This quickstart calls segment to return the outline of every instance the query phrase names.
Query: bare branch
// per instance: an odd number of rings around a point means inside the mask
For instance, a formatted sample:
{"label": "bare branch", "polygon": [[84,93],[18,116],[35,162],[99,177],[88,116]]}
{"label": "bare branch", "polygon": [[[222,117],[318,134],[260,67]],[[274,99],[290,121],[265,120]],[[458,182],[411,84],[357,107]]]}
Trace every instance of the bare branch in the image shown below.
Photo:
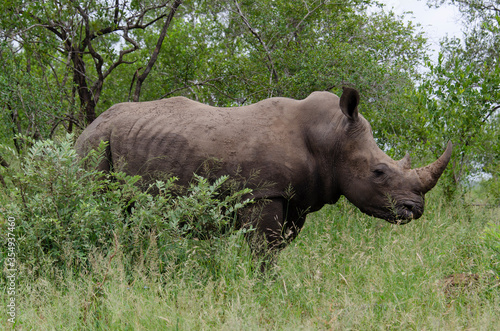
{"label": "bare branch", "polygon": [[[82,127],[80,122],[73,117],[71,113],[67,115],[62,117],[58,116],[55,116],[55,119],[57,119],[54,124],[53,124],[49,134],[49,138],[52,139],[53,135],[54,135],[55,131],[60,124],[64,124],[65,121],[73,125],[75,125],[81,129],[85,129]],[[68,131],[69,133],[69,129],[65,129]]]}
{"label": "bare branch", "polygon": [[114,17],[113,21],[115,25],[118,25],[119,21],[119,0],[116,0],[115,2],[115,6]]}
{"label": "bare branch", "polygon": [[[143,20],[146,14],[151,11],[154,10],[165,8],[170,1],[165,1],[160,4],[142,9],[138,14],[133,15],[127,19],[127,26],[126,26],[129,30],[136,29],[145,29],[151,25],[162,19],[168,15],[166,13],[158,16],[149,22],[144,24],[143,25]],[[118,30],[123,30],[125,26],[120,26],[122,27],[118,27]]]}
{"label": "bare branch", "polygon": [[120,51],[119,57],[117,61],[113,63],[103,75],[104,80],[116,67],[118,67],[120,64],[127,63],[129,64],[134,62],[127,62],[123,60],[124,56],[135,51],[140,47],[138,43],[136,41],[129,37],[128,32],[128,28],[124,28],[123,35],[122,37],[128,42],[133,45],[132,46],[132,47]]}
{"label": "bare branch", "polygon": [[[90,40],[93,40],[98,37],[107,34],[113,33],[119,31],[138,29],[145,29],[163,18],[168,15],[163,14],[144,24],[142,23],[143,19],[148,12],[166,7],[170,1],[165,1],[160,4],[143,9],[142,11],[135,15],[133,15],[127,19],[127,25],[118,25],[119,21],[119,2],[120,1],[116,0],[115,4],[114,23],[113,25],[105,27],[99,30],[94,32],[86,31],[87,35],[86,37]],[[87,24],[86,23],[86,27],[89,27],[89,18],[85,10],[78,5],[74,0],[69,0],[76,5],[74,6],[78,11]],[[130,23],[134,21],[134,23]]]}
{"label": "bare branch", "polygon": [[5,168],[8,168],[9,166],[8,162],[0,155],[0,165]]}
{"label": "bare branch", "polygon": [[188,81],[189,84],[184,83],[184,86],[173,89],[165,94],[160,98],[166,98],[173,94],[183,90],[188,89],[194,94],[196,93],[191,89],[194,87],[208,86],[214,89],[229,99],[235,101],[240,105],[244,103],[248,98],[237,98],[232,96],[228,94],[211,82],[220,82],[226,79],[234,76],[225,77],[221,76],[222,77],[213,78],[198,82],[199,81]]}
{"label": "bare branch", "polygon": [[500,109],[500,105],[496,105],[498,106],[493,107],[481,122],[482,123],[486,122],[491,115],[495,113],[496,110]]}
{"label": "bare branch", "polygon": [[161,97],[162,98],[166,98],[171,95],[182,90],[195,86],[200,86],[205,85],[210,82],[219,81],[223,80],[223,77],[216,77],[218,78],[209,79],[200,82],[190,81],[187,82],[191,84],[184,84],[184,86],[182,87],[177,88],[168,92]]}
{"label": "bare branch", "polygon": [[182,0],[176,0],[172,6],[169,14],[165,22],[161,31],[155,48],[153,52],[143,73],[137,77],[136,86],[133,99],[134,102],[138,102],[141,90],[142,84],[145,80],[149,74],[156,61],[162,45],[164,39],[171,22],[177,10],[182,3]]}
{"label": "bare branch", "polygon": [[131,95],[134,84],[137,77],[140,71],[144,67],[139,67],[134,73],[129,89],[128,99],[127,99],[129,102],[133,100],[131,100]]}
{"label": "bare branch", "polygon": [[237,12],[245,25],[249,30],[257,39],[261,45],[264,49],[267,58],[271,68],[271,71],[273,79],[276,83],[279,80],[277,72],[275,68],[274,62],[272,59],[271,54],[266,44],[261,37],[257,31],[253,28],[252,27],[247,19],[243,13],[237,1],[238,0],[234,0],[235,5],[237,9]]}
{"label": "bare branch", "polygon": [[293,35],[297,35],[296,34],[300,27],[306,19],[320,8],[325,4],[322,0],[318,0],[319,4],[314,8],[311,10],[310,11],[308,7],[307,9],[308,11],[307,13],[297,25],[295,26],[294,31],[290,37],[288,39],[287,46],[289,45],[292,39]]}

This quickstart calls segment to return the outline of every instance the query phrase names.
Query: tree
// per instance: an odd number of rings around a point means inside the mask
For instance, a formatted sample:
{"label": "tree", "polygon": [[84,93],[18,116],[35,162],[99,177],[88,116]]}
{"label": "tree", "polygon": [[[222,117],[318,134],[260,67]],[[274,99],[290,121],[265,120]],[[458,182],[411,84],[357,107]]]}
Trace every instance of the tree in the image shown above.
{"label": "tree", "polygon": [[[274,96],[303,98],[316,90],[331,90],[339,94],[343,85],[358,87],[363,97],[362,113],[372,122],[376,137],[391,153],[397,149],[400,157],[411,144],[395,137],[406,133],[412,125],[405,118],[405,114],[414,110],[404,92],[414,90],[418,64],[425,55],[425,40],[417,27],[390,12],[367,10],[378,4],[371,0],[332,1],[328,0],[304,0],[296,2],[281,0],[231,0],[199,1],[195,0],[179,1],[135,1],[129,2],[88,0],[84,1],[62,0],[54,3],[14,0],[1,4],[3,11],[19,14],[20,21],[4,15],[0,20],[0,32],[13,54],[18,68],[47,84],[65,107],[78,101],[81,110],[75,114],[70,110],[58,115],[67,131],[71,131],[74,124],[84,126],[82,119],[88,122],[114,103],[132,100],[151,100],[180,94],[211,105],[230,106],[250,103]],[[164,33],[168,28],[168,39]]]}
{"label": "tree", "polygon": [[73,119],[67,115],[73,113],[75,108],[72,100],[65,99],[63,89],[54,88],[46,75],[47,70],[42,71],[33,69],[26,70],[19,58],[7,47],[0,43],[0,109],[0,142],[12,141],[14,149],[19,153],[25,148],[27,142],[22,139],[20,135],[36,139],[51,137],[62,122],[67,131],[74,124]]}
{"label": "tree", "polygon": [[[416,69],[425,53],[425,40],[414,25],[403,23],[400,17],[381,11],[367,13],[372,1],[348,1],[342,2],[310,0],[297,2],[256,0],[246,1],[225,0],[205,3],[195,7],[192,2],[186,5],[190,14],[175,22],[170,30],[171,36],[164,44],[171,51],[160,54],[154,73],[148,84],[146,100],[177,95],[183,95],[202,102],[220,106],[235,105],[254,102],[273,96],[303,98],[316,90],[332,90],[339,93],[343,85],[350,85],[360,89],[363,96],[363,112],[374,124],[377,135],[384,143],[395,142],[393,136],[405,130],[408,125],[398,114],[412,107],[405,105],[404,90],[414,90],[414,78],[419,75]],[[392,130],[387,124],[392,121]]]}
{"label": "tree", "polygon": [[61,82],[66,82],[68,73],[72,76],[72,80],[81,105],[81,114],[87,124],[91,123],[96,117],[95,109],[100,97],[104,82],[119,65],[132,63],[127,56],[141,48],[140,44],[133,34],[134,30],[142,30],[150,28],[164,21],[154,51],[143,72],[138,76],[134,99],[138,101],[142,84],[148,75],[157,57],[167,30],[175,13],[182,2],[181,0],[169,1],[132,1],[130,5],[118,0],[89,0],[35,1],[15,0],[2,3],[0,10],[6,14],[2,20],[2,29],[5,39],[19,44],[26,53],[26,60],[29,64],[32,53],[37,53],[42,57],[48,56],[65,63],[66,71]]}
{"label": "tree", "polygon": [[[454,156],[449,180],[456,185],[467,182],[471,175],[490,170],[497,177],[499,172],[491,170],[498,169],[500,150],[499,132],[500,96],[500,32],[500,1],[464,0],[454,0],[448,2],[458,5],[467,23],[463,41],[456,39],[445,39],[442,43],[438,64],[428,64],[430,71],[419,90],[421,107],[426,110],[426,117],[431,124],[427,130],[428,135],[445,139],[451,139],[454,143]],[[445,1],[434,1],[433,4],[440,5]]]}

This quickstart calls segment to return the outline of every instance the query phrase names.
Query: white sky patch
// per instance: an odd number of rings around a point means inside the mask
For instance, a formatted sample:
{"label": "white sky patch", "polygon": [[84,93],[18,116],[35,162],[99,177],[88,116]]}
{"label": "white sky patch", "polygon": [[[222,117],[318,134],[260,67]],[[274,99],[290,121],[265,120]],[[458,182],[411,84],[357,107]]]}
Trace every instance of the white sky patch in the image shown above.
{"label": "white sky patch", "polygon": [[462,38],[462,30],[461,15],[457,7],[448,5],[444,5],[438,8],[429,8],[426,3],[426,0],[378,0],[386,5],[385,10],[387,11],[391,10],[398,15],[402,15],[406,12],[413,12],[405,15],[405,21],[409,21],[420,24],[428,39],[432,54],[432,58],[436,60],[440,47],[440,42],[445,36]]}

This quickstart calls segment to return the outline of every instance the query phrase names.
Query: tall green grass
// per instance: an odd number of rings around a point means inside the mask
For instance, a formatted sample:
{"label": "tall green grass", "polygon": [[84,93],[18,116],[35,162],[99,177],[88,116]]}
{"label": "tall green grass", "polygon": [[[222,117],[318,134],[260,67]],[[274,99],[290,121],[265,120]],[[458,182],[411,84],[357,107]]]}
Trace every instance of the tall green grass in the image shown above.
{"label": "tall green grass", "polygon": [[[130,239],[125,232],[114,231],[105,245],[94,245],[86,249],[85,265],[78,268],[68,263],[54,264],[52,270],[31,271],[32,260],[19,260],[19,267],[24,273],[18,279],[16,328],[23,330],[208,330],[374,330],[400,329],[421,330],[494,330],[500,320],[500,252],[498,248],[499,209],[474,206],[462,198],[447,202],[437,189],[428,194],[425,216],[404,226],[397,226],[363,215],[344,199],[309,216],[304,228],[296,240],[279,254],[276,267],[264,275],[260,273],[242,234],[236,232],[224,237],[206,240],[182,237],[167,242],[172,246],[164,246],[159,228],[131,238],[142,241],[131,257]],[[2,194],[2,230],[5,230],[5,219],[14,203],[11,199],[18,196],[7,191]],[[13,327],[2,312],[0,324],[7,329]],[[122,208],[102,207],[98,210],[112,210],[122,216]],[[165,259],[166,250],[176,251],[175,259]],[[3,308],[9,297],[4,291],[0,300]],[[72,249],[61,249],[69,256],[81,246]],[[2,259],[6,250],[2,247]]]}

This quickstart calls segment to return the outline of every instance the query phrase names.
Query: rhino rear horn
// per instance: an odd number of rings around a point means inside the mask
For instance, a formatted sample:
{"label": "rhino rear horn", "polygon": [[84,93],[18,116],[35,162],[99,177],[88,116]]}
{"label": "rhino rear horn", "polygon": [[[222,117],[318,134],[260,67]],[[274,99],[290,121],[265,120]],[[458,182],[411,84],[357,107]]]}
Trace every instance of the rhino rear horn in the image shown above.
{"label": "rhino rear horn", "polygon": [[409,170],[411,169],[411,161],[410,157],[408,153],[407,152],[403,159],[399,160],[398,163],[398,164],[402,169]]}
{"label": "rhino rear horn", "polygon": [[450,160],[452,152],[452,144],[449,140],[446,150],[444,152],[436,161],[429,165],[421,168],[415,169],[418,175],[422,184],[422,192],[424,194],[433,188],[444,171]]}
{"label": "rhino rear horn", "polygon": [[357,107],[359,103],[360,99],[359,92],[355,89],[347,87],[343,87],[343,92],[341,96],[339,105],[344,115],[351,120],[356,121],[358,117],[358,111]]}

